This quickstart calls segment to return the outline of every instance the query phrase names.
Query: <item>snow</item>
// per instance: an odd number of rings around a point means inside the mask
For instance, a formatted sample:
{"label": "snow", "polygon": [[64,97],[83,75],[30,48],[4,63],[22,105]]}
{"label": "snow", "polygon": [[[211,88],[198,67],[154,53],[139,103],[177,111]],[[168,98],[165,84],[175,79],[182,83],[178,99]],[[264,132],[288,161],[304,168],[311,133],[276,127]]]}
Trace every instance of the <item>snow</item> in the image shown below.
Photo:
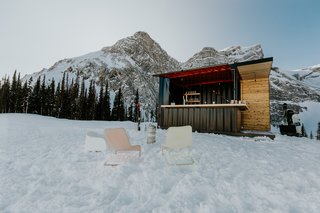
{"label": "snow", "polygon": [[300,119],[301,117],[301,122],[303,123],[305,127],[306,132],[310,137],[310,132],[312,131],[313,136],[316,136],[318,125],[318,124],[320,121],[320,114],[319,107],[320,109],[320,104],[319,102],[309,101],[305,101],[298,104],[302,107],[306,107],[308,109],[303,109],[303,112],[299,113]]}
{"label": "snow", "polygon": [[320,89],[320,64],[312,66],[306,68],[289,71],[281,71],[290,77],[295,78],[292,76],[297,75],[302,78],[300,82],[304,83],[304,85],[305,85],[318,90]]}
{"label": "snow", "polygon": [[[147,131],[142,123],[142,131],[136,131],[136,124],[129,122],[75,121],[24,114],[0,114],[0,212],[192,212],[318,212],[320,208],[320,150],[320,142],[315,140],[277,135],[274,141],[264,138],[249,138],[200,133],[193,133],[193,143],[191,151],[196,163],[190,166],[169,166],[161,153],[161,144],[165,141],[166,130],[156,129],[156,143],[147,145]],[[124,127],[128,132],[132,144],[140,144],[142,148],[142,158],[114,167],[103,165],[106,157],[112,154],[110,150],[99,152],[85,152],[85,136],[88,131],[102,132],[106,127]]]}
{"label": "snow", "polygon": [[[90,79],[86,78],[90,77],[95,80],[97,80],[97,72],[100,70],[96,70],[100,67],[105,67],[109,69],[117,68],[118,69],[122,69],[130,65],[135,66],[135,62],[129,56],[125,55],[120,55],[118,56],[114,54],[110,53],[105,53],[103,50],[99,51],[93,52],[80,56],[61,60],[57,62],[51,67],[48,69],[44,69],[40,72],[34,73],[31,75],[27,75],[23,77],[22,81],[29,80],[32,76],[34,85],[36,80],[40,75],[41,77],[46,76],[46,82],[50,83],[53,78],[57,82],[61,82],[64,72],[68,70],[69,67],[73,68],[73,72],[67,72],[71,85],[71,79],[76,79],[77,75],[77,70],[82,69],[83,72],[85,72],[85,75],[89,75],[84,79],[88,79],[85,81],[87,88],[90,83]],[[97,67],[95,68],[86,68],[86,66],[91,63]]]}
{"label": "snow", "polygon": [[[309,101],[300,102],[286,101],[271,101],[271,104],[281,104],[281,105],[285,103],[290,105],[294,105],[297,104],[302,107],[302,112],[299,112],[298,114],[301,120],[301,122],[304,126],[306,132],[309,137],[310,137],[310,133],[312,132],[314,138],[315,137],[317,132],[318,124],[320,121],[320,114],[319,107],[320,109],[320,104],[319,102]],[[277,126],[276,128],[272,130],[275,131],[279,132],[279,130]]]}

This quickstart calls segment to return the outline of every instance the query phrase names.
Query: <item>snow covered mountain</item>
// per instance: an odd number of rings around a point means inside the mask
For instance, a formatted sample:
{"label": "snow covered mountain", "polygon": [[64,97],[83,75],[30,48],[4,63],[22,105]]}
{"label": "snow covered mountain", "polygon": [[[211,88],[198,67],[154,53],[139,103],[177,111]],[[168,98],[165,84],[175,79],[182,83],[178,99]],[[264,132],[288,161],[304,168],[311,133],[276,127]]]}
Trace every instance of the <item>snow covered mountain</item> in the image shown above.
{"label": "snow covered mountain", "polygon": [[[158,93],[158,79],[151,75],[177,70],[203,66],[231,63],[259,59],[264,57],[263,50],[260,44],[249,47],[232,46],[219,51],[211,47],[206,47],[194,55],[188,60],[182,63],[167,54],[165,50],[145,32],[138,32],[133,35],[120,40],[110,47],[105,47],[98,51],[81,56],[68,59],[64,59],[57,62],[51,67],[30,75],[25,76],[23,80],[28,80],[31,76],[34,80],[41,76],[45,76],[48,83],[53,77],[57,83],[62,79],[63,73],[67,73],[69,77],[69,82],[79,73],[80,77],[86,80],[88,86],[90,80],[95,80],[98,90],[100,85],[108,81],[111,92],[111,97],[113,97],[115,92],[121,87],[124,95],[127,107],[134,98],[135,90],[139,89],[141,108],[148,113],[155,109]],[[308,110],[306,105],[300,104],[307,101],[320,102],[320,65],[316,65],[308,68],[292,71],[285,71],[278,68],[273,68],[270,75],[271,85],[271,118],[272,124],[276,125],[280,123],[282,113],[281,111],[283,102],[289,103],[289,107],[294,109],[298,112],[302,112]]]}
{"label": "snow covered mountain", "polygon": [[263,52],[261,45],[257,45],[250,47],[246,47],[234,46],[226,48],[220,51],[218,51],[211,47],[206,47],[196,54],[184,63],[181,65],[183,69],[188,69],[196,67],[215,65],[222,64],[231,64],[231,63],[247,61],[259,59],[263,58],[264,55]]}
{"label": "snow covered mountain", "polygon": [[29,80],[32,76],[33,82],[40,76],[45,76],[48,83],[53,77],[57,83],[62,80],[63,73],[68,74],[69,82],[79,73],[80,77],[86,80],[86,85],[89,85],[90,80],[94,80],[97,85],[97,89],[102,84],[108,81],[112,96],[121,86],[127,106],[133,99],[136,89],[139,89],[141,104],[141,108],[148,112],[155,109],[156,102],[158,95],[158,79],[151,75],[170,71],[183,69],[211,64],[219,64],[258,59],[263,57],[262,49],[260,45],[244,48],[238,46],[230,47],[220,51],[207,47],[197,53],[185,63],[181,63],[167,54],[167,52],[145,32],[138,32],[131,36],[120,40],[112,46],[103,48],[99,51],[93,52],[82,56],[61,60],[57,62],[51,67],[24,77],[24,80]]}
{"label": "snow covered mountain", "polygon": [[292,76],[298,80],[303,83],[311,86],[316,89],[320,90],[320,64],[306,68],[290,71],[282,71],[286,74],[290,76]]}
{"label": "snow covered mountain", "polygon": [[170,70],[175,70],[180,69],[180,63],[176,60],[168,55],[167,52],[162,49],[159,44],[152,39],[146,32],[138,32],[131,36],[120,40],[110,47],[104,47],[99,51],[87,54],[82,56],[58,61],[52,67],[33,74],[25,76],[23,80],[28,80],[31,76],[34,80],[41,76],[45,76],[49,83],[53,77],[56,82],[61,81],[63,73],[67,73],[69,78],[69,82],[79,73],[80,77],[86,79],[86,85],[89,85],[90,80],[94,80],[99,88],[100,85],[108,81],[112,96],[113,91],[117,91],[121,87],[127,106],[133,99],[136,89],[139,89],[142,110],[143,109],[150,112],[155,109],[156,100],[158,96],[158,79],[152,76],[153,74],[160,73]]}

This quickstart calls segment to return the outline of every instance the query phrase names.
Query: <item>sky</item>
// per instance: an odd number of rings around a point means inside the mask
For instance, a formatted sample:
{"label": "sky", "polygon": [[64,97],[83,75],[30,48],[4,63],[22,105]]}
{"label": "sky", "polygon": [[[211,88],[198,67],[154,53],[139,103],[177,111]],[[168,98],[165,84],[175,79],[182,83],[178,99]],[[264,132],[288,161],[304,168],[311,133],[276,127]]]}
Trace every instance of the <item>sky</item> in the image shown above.
{"label": "sky", "polygon": [[274,57],[273,65],[288,70],[308,67],[320,63],[320,0],[173,0],[27,0],[0,0],[0,77],[7,75],[12,76],[16,69],[22,76],[39,71],[43,68],[48,68],[61,59],[75,57],[99,50],[103,47],[111,46],[119,40],[132,35],[138,31],[146,31],[171,56],[181,62],[185,62],[204,47],[212,47],[218,50],[235,45],[246,47],[261,43],[265,57]]}

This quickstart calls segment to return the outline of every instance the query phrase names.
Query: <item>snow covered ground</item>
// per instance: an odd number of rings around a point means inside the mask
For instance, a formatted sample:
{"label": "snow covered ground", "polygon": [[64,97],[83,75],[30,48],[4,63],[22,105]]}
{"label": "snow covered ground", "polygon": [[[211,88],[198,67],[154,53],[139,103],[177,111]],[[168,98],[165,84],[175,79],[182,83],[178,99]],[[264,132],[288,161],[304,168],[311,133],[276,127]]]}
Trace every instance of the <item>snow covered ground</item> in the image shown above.
{"label": "snow covered ground", "polygon": [[308,108],[306,109],[308,110],[303,109],[303,112],[299,113],[300,119],[301,117],[301,122],[303,123],[305,127],[306,132],[310,137],[310,132],[312,132],[313,136],[316,136],[317,132],[318,124],[320,121],[320,109],[319,111],[320,106],[320,102],[306,101],[299,103],[300,106]]}
{"label": "snow covered ground", "polygon": [[[138,132],[134,123],[126,122],[73,121],[33,115],[16,114],[0,114],[0,212],[143,212],[320,212],[320,141],[276,135],[275,141],[241,137],[233,137],[221,135],[193,133],[192,154],[196,160],[196,164],[189,166],[169,166],[161,154],[160,147],[165,138],[166,130],[156,130],[156,144],[147,144],[147,133],[142,125],[142,131]],[[132,144],[140,144],[143,150],[141,160],[135,160],[116,167],[102,165],[111,151],[99,152],[87,152],[84,148],[86,132],[92,130],[99,132],[107,127],[125,127],[128,131]]]}

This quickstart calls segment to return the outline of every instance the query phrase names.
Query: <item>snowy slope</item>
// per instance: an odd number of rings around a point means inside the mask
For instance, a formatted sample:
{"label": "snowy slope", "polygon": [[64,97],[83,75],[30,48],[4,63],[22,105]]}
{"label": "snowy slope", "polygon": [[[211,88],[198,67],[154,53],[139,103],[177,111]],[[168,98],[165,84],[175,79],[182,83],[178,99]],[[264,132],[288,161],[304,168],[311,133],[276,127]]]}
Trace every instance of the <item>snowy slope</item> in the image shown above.
{"label": "snowy slope", "polygon": [[[143,131],[138,132],[134,123],[128,122],[112,122],[74,121],[22,114],[0,114],[0,212],[113,212],[318,212],[320,208],[320,173],[319,169],[320,159],[320,143],[315,140],[277,135],[274,141],[267,140],[207,134],[193,133],[192,154],[197,161],[193,166],[168,166],[159,149],[165,138],[166,130],[156,130],[156,144],[146,144],[147,132]],[[142,146],[142,158],[116,167],[103,166],[105,158],[110,154],[110,149],[103,152],[86,152],[84,148],[85,135],[88,130],[100,132],[107,127],[125,127],[130,135],[131,142]]]}
{"label": "snowy slope", "polygon": [[291,71],[282,71],[286,74],[290,76],[292,76],[298,80],[308,85],[318,89],[320,92],[320,64],[301,69],[299,69]]}
{"label": "snowy slope", "polygon": [[[297,73],[299,76],[311,76],[303,72],[301,73],[297,71],[293,72],[286,71],[280,70],[282,69],[273,68],[270,75],[270,84],[271,88],[270,91],[271,113],[271,122],[273,125],[277,125],[281,123],[283,113],[282,108],[283,103],[287,103],[289,108],[294,110],[294,112],[300,114],[301,120],[306,128],[307,134],[310,134],[311,130],[314,135],[319,121],[320,123],[320,113],[319,109],[320,105],[320,91],[318,87],[316,87],[307,80],[304,80],[299,77],[297,80]],[[320,77],[315,77],[317,78],[313,78],[313,82],[318,81],[320,85]]]}
{"label": "snowy slope", "polygon": [[318,124],[320,121],[320,102],[308,101],[306,101],[298,104],[302,107],[302,112],[299,113],[299,115],[303,124],[304,124],[306,131],[306,132],[310,138],[311,131],[314,137],[315,136],[317,131],[318,125]]}

